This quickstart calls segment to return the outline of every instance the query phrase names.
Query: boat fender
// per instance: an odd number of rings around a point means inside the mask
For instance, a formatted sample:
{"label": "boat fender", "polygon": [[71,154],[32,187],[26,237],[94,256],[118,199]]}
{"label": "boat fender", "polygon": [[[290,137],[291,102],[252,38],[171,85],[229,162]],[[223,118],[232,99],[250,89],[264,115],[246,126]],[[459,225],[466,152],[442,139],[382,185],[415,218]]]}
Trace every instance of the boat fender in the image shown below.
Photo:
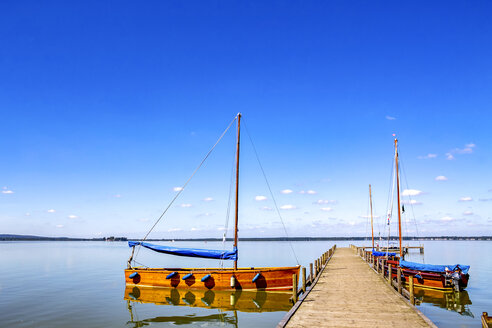
{"label": "boat fender", "polygon": [[128,278],[132,279],[138,276],[140,274],[138,272],[134,272],[128,276],[130,277]]}
{"label": "boat fender", "polygon": [[260,272],[256,274],[252,280],[253,284],[254,283],[261,277],[261,273]]}
{"label": "boat fender", "polygon": [[173,272],[169,274],[168,274],[166,278],[166,279],[170,279],[179,273],[177,272]]}
{"label": "boat fender", "polygon": [[184,280],[185,280],[193,276],[193,273],[190,273],[186,275],[181,279]]}
{"label": "boat fender", "polygon": [[235,277],[233,276],[231,276],[230,283],[231,288],[234,288],[235,286]]}
{"label": "boat fender", "polygon": [[212,277],[210,276],[212,275],[208,274],[206,275],[203,277],[202,277],[201,281],[204,282],[210,278]]}

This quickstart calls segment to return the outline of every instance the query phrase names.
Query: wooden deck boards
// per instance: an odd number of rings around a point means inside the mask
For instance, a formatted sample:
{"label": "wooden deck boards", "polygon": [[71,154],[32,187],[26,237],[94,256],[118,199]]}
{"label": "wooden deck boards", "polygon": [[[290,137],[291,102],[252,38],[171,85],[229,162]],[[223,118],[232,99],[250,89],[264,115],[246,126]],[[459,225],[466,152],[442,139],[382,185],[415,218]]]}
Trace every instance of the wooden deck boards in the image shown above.
{"label": "wooden deck boards", "polygon": [[361,259],[349,248],[338,248],[322,274],[317,284],[288,322],[287,327],[403,327],[407,328],[418,327],[430,327],[434,326],[428,323],[403,299],[396,293]]}

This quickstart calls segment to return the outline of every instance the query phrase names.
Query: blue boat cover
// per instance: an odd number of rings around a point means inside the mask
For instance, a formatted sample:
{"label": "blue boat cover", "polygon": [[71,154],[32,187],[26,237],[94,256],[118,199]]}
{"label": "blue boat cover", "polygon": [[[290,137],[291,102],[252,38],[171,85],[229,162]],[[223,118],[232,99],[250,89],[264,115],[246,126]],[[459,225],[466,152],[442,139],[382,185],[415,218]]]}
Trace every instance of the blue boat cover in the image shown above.
{"label": "blue boat cover", "polygon": [[381,252],[373,250],[372,251],[372,255],[375,256],[396,256],[396,253],[386,252]]}
{"label": "blue boat cover", "polygon": [[469,270],[470,266],[468,265],[462,265],[458,264],[454,265],[438,265],[424,264],[412,262],[408,262],[403,260],[400,260],[400,267],[418,271],[431,272],[443,272],[444,274],[446,268],[450,271],[455,271],[459,268],[464,274],[467,274]]}
{"label": "blue boat cover", "polygon": [[150,244],[151,243],[142,242],[128,241],[129,247],[134,247],[139,245],[157,252],[180,256],[192,257],[207,258],[215,259],[232,260],[237,260],[238,256],[238,252],[236,247],[233,248],[233,251],[211,250],[207,249],[185,248],[181,248],[166,246]]}

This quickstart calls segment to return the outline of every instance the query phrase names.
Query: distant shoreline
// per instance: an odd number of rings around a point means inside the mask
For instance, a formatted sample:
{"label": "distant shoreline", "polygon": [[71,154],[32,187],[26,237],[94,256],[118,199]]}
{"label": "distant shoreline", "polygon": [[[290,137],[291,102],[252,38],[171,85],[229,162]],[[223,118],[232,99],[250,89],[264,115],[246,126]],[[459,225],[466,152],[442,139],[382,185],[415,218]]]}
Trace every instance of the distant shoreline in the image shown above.
{"label": "distant shoreline", "polygon": [[[119,237],[84,238],[56,237],[50,237],[27,235],[0,234],[0,241],[129,241],[127,240],[139,241],[140,239],[133,238]],[[364,237],[275,237],[253,238],[244,237],[246,238],[239,238],[239,241],[342,241],[355,240],[359,241],[370,240],[370,238]],[[460,240],[483,241],[492,241],[492,236],[432,236],[430,237],[403,237],[402,239],[406,241],[412,240],[419,241],[446,240]],[[164,239],[147,239],[147,241],[200,241],[207,241],[213,242],[222,241],[222,238],[168,238]],[[394,241],[398,240],[398,236],[392,236],[390,240]],[[232,241],[232,238],[227,238],[226,241]]]}

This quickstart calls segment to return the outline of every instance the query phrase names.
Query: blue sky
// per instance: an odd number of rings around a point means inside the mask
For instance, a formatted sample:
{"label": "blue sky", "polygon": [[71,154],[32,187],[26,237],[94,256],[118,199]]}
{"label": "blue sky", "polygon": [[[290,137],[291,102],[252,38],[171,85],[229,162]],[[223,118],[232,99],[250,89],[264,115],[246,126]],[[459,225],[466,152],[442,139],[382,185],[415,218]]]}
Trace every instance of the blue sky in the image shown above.
{"label": "blue sky", "polygon": [[[3,157],[0,163],[0,233],[95,237],[109,235],[142,236],[174,196],[173,188],[181,186],[235,115],[240,111],[256,146],[290,236],[365,236],[368,232],[368,184],[372,183],[377,229],[384,233],[393,157],[393,132],[399,136],[404,173],[402,189],[413,195],[405,217],[405,233],[425,235],[492,235],[491,123],[492,115],[492,23],[489,18],[492,5],[486,1],[465,2],[315,1],[250,1],[244,4],[236,1],[62,2],[17,1],[0,3],[0,101],[2,136],[0,141]],[[234,149],[234,131],[229,132],[150,237],[221,237],[226,218],[230,173]],[[243,134],[240,195],[240,236],[285,236],[247,137]]]}

